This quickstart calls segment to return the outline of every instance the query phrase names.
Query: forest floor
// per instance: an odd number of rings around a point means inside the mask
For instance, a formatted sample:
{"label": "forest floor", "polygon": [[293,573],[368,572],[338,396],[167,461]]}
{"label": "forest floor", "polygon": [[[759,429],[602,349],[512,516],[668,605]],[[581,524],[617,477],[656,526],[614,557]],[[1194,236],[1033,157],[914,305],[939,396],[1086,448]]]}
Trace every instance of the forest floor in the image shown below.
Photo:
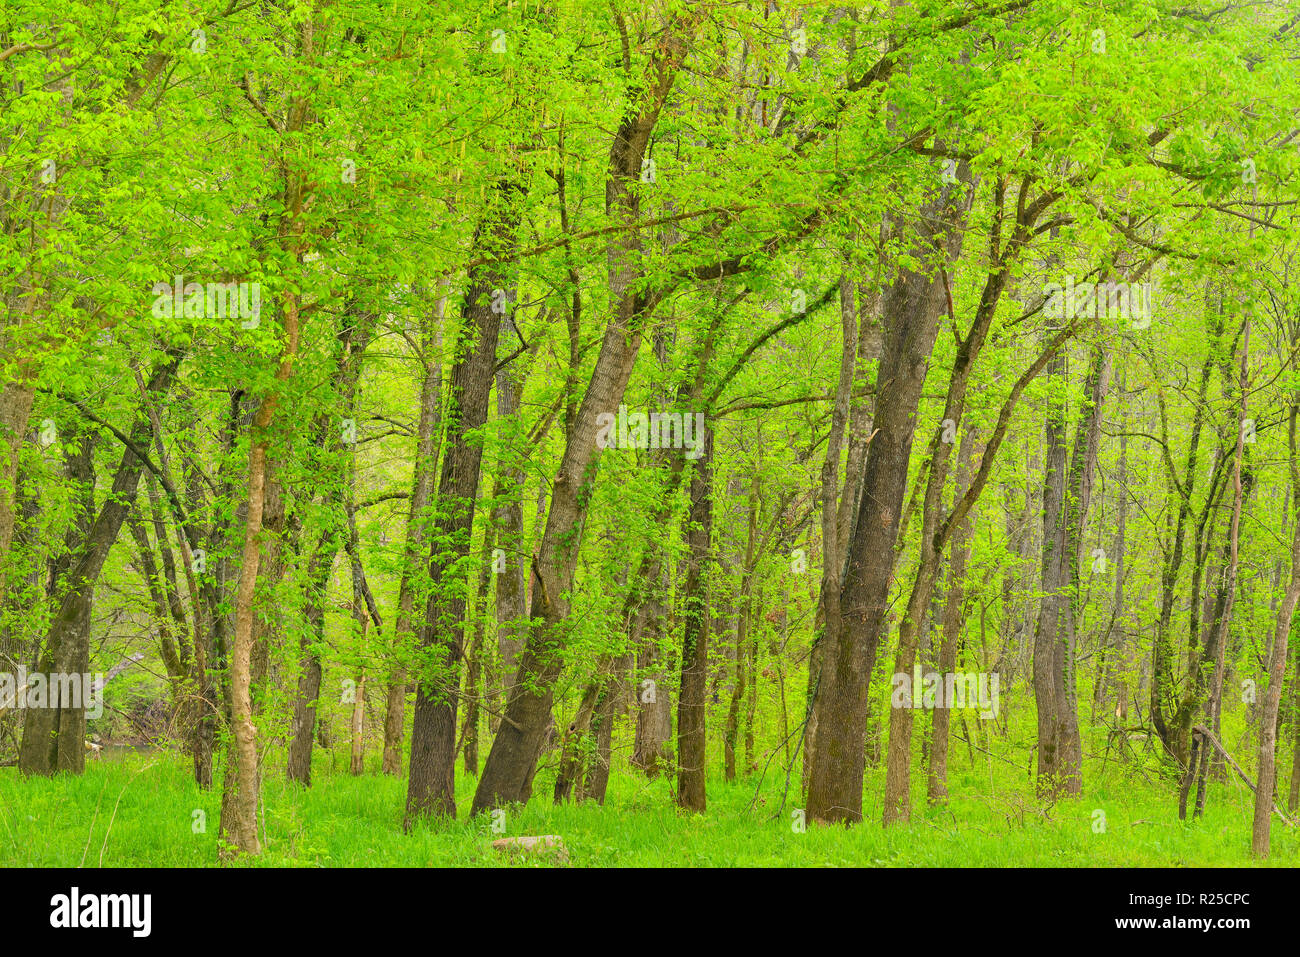
{"label": "forest floor", "polygon": [[[553,805],[549,798],[553,775],[540,770],[534,798],[525,808],[508,809],[496,833],[488,817],[466,820],[475,782],[458,767],[459,820],[421,825],[408,835],[401,830],[406,782],[369,768],[362,778],[346,773],[346,755],[319,753],[311,789],[288,785],[274,754],[268,759],[263,806],[264,854],[253,863],[264,866],[503,866],[510,862],[491,846],[494,839],[555,833],[563,838],[574,866],[1051,866],[1100,867],[1250,865],[1251,793],[1238,781],[1211,785],[1204,818],[1187,824],[1178,821],[1175,784],[1142,768],[1086,762],[1084,796],[1045,808],[1035,800],[1025,771],[969,751],[954,740],[950,786],[953,797],[947,808],[924,809],[924,788],[918,774],[911,825],[883,830],[877,816],[884,768],[868,770],[864,824],[849,829],[812,825],[797,831],[798,770],[790,783],[791,799],[781,808],[786,775],[773,764],[760,785],[758,773],[738,782],[708,781],[708,813],[694,816],[674,810],[669,779],[650,780],[616,768],[605,805]],[[15,768],[0,769],[0,867],[209,866],[217,861],[220,790],[198,791],[184,755],[160,751],[89,762],[82,778],[22,779]],[[1300,856],[1300,829],[1276,824],[1270,865],[1295,867]]]}

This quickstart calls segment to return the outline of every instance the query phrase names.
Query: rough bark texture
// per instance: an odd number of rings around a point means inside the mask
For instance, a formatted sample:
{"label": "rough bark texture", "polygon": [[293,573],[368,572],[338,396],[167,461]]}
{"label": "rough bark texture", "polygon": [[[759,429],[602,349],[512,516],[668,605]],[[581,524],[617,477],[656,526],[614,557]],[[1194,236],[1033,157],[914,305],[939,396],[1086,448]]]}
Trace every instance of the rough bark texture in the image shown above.
{"label": "rough bark texture", "polygon": [[[583,524],[598,470],[597,417],[616,411],[632,374],[644,322],[655,302],[638,289],[640,238],[633,228],[611,243],[609,257],[610,300],[615,310],[607,328],[592,376],[568,439],[554,484],[545,529],[532,564],[530,618],[542,624],[531,631],[520,658],[516,686],[484,767],[473,802],[473,813],[525,799],[551,717],[553,690],[563,664],[558,651],[565,640],[568,603],[563,597],[573,584]],[[648,142],[687,48],[682,23],[675,22],[661,34],[637,102],[628,109],[611,148],[606,196],[606,211],[630,227],[640,218],[635,188]],[[692,24],[699,13],[689,13]]]}
{"label": "rough bark texture", "polygon": [[[438,431],[441,420],[441,328],[447,302],[445,288],[437,300],[432,315],[423,321],[424,374],[421,383],[416,455],[413,473],[403,568],[399,589],[398,609],[394,629],[394,639],[399,648],[413,634],[412,615],[414,603],[415,579],[427,539],[425,512],[432,496],[438,456]],[[393,668],[388,680],[384,733],[383,773],[393,775],[401,774],[407,680],[405,669],[399,664]]]}
{"label": "rough bark texture", "polygon": [[662,651],[667,635],[667,611],[660,596],[666,593],[669,586],[666,568],[658,558],[652,567],[657,576],[649,583],[648,595],[637,611],[631,637],[638,650],[635,693],[637,708],[632,765],[653,779],[672,761],[672,701],[669,682],[670,667]]}
{"label": "rough bark texture", "polygon": [[[435,549],[430,565],[431,591],[419,640],[425,662],[414,709],[406,816],[407,827],[418,818],[433,815],[456,816],[454,789],[458,700],[466,607],[464,560],[470,552],[483,446],[473,436],[487,421],[501,319],[499,294],[508,284],[499,264],[473,268],[462,308],[464,320],[450,377],[446,443],[439,482],[436,512],[430,537]],[[473,247],[480,249],[501,249],[513,246],[519,221],[518,186],[507,179],[497,184],[495,200],[480,224]]]}
{"label": "rough bark texture", "polygon": [[[1082,788],[1082,745],[1078,727],[1075,654],[1080,548],[1090,503],[1099,442],[1103,402],[1108,386],[1110,370],[1109,354],[1100,346],[1094,348],[1086,385],[1085,404],[1078,421],[1068,474],[1066,470],[1065,407],[1064,398],[1052,399],[1047,424],[1048,450],[1044,496],[1043,592],[1035,640],[1034,661],[1035,701],[1038,713],[1038,793],[1077,795]],[[1064,379],[1064,354],[1053,361],[1057,371]]]}
{"label": "rough bark texture", "polygon": [[478,572],[474,589],[473,638],[470,645],[464,695],[466,699],[465,717],[461,733],[465,773],[477,776],[479,768],[479,735],[483,701],[486,695],[485,664],[488,654],[485,641],[485,634],[488,609],[489,582],[492,569],[492,557],[495,539],[491,527],[484,532]]}
{"label": "rough bark texture", "polygon": [[[497,570],[495,575],[497,642],[502,665],[499,690],[492,697],[492,710],[499,712],[504,708],[514,685],[518,657],[528,633],[526,581],[528,558],[523,525],[523,496],[526,479],[523,460],[512,460],[501,464],[493,499],[498,502],[493,517],[497,535],[497,546],[504,554],[504,571]],[[523,375],[516,360],[497,373],[497,416],[503,420],[512,420],[517,417],[523,384]],[[511,427],[518,428],[518,423],[511,421]],[[507,319],[507,329],[514,327]]]}
{"label": "rough bark texture", "polygon": [[[89,688],[83,684],[80,695],[65,701],[62,680],[55,675],[76,676],[88,673],[91,618],[94,600],[94,581],[80,582],[70,574],[72,562],[65,556],[51,570],[50,592],[57,602],[62,595],[60,617],[64,614],[63,602],[70,602],[68,627],[49,635],[38,660],[37,672],[44,675],[49,692],[46,706],[24,711],[24,734],[18,762],[22,772],[48,774],[66,770],[79,775],[84,769],[85,710]],[[74,490],[74,519],[65,539],[71,557],[90,542],[94,517],[95,482],[92,433],[65,437],[65,475]]]}
{"label": "rough bark texture", "polygon": [[[869,681],[883,630],[917,410],[945,299],[943,282],[937,273],[901,268],[882,305],[884,325],[872,439],[866,456],[847,567],[841,588],[841,622],[836,634],[825,634],[820,683],[814,703],[817,727],[808,792],[808,815],[815,820],[853,822],[861,819]],[[918,261],[951,260],[960,248],[959,224],[966,208],[962,188],[945,189],[937,200],[925,206],[915,226],[917,236],[912,255]]]}

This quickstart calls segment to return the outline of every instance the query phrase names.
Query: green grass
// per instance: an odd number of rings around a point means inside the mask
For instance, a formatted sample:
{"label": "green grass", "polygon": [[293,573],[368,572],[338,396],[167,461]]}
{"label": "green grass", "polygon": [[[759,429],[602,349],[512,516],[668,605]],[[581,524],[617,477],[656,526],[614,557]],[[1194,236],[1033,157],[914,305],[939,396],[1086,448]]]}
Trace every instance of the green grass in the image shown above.
{"label": "green grass", "polygon": [[[327,755],[319,755],[312,789],[304,790],[283,781],[283,761],[270,756],[264,782],[265,851],[256,866],[506,866],[509,862],[489,845],[500,836],[561,834],[576,866],[1249,866],[1251,794],[1238,783],[1213,785],[1204,819],[1180,823],[1170,782],[1111,762],[1103,774],[1096,760],[1084,767],[1089,787],[1082,798],[1043,808],[1035,799],[1023,769],[976,754],[974,763],[955,740],[950,781],[953,800],[945,809],[924,810],[923,781],[916,775],[912,824],[883,830],[877,817],[884,770],[869,770],[866,791],[867,822],[850,829],[809,825],[805,833],[794,833],[791,812],[798,799],[779,810],[785,773],[771,770],[755,797],[757,776],[732,784],[710,779],[708,813],[694,816],[673,809],[669,781],[648,781],[626,769],[615,769],[606,805],[554,806],[549,799],[551,779],[540,773],[533,801],[506,813],[504,834],[491,831],[489,818],[465,819],[475,781],[458,770],[459,820],[432,823],[404,835],[401,824],[406,782],[371,771],[359,779],[330,768]],[[161,753],[87,764],[85,776],[23,780],[13,768],[0,769],[0,866],[211,866],[218,860],[219,788],[204,794],[194,786],[184,756]],[[1272,866],[1295,866],[1300,852],[1300,832],[1274,819]],[[1094,810],[1106,812],[1105,833],[1094,832]],[[195,834],[196,811],[205,812],[205,830]]]}

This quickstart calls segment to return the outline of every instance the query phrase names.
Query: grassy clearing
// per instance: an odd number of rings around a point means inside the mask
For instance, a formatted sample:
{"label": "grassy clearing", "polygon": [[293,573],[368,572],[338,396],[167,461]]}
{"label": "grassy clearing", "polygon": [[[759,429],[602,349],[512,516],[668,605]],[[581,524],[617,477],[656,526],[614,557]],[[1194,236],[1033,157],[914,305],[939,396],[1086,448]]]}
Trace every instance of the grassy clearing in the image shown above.
{"label": "grassy clearing", "polygon": [[[551,779],[540,772],[534,799],[527,806],[507,811],[504,835],[560,834],[577,866],[1249,866],[1250,792],[1234,783],[1213,785],[1204,819],[1186,824],[1178,821],[1173,786],[1145,770],[1093,763],[1084,772],[1093,785],[1082,798],[1043,809],[1033,798],[1028,777],[1002,761],[971,762],[954,748],[950,806],[916,813],[912,825],[884,831],[875,818],[875,797],[883,789],[883,768],[868,772],[868,822],[850,829],[809,825],[805,834],[793,831],[790,802],[780,811],[784,774],[769,773],[756,795],[757,775],[733,785],[711,778],[707,815],[685,815],[672,808],[670,782],[645,780],[616,767],[606,805],[555,806],[549,800]],[[201,867],[215,864],[218,851],[219,790],[201,794],[193,784],[186,758],[163,752],[89,764],[85,776],[23,780],[13,768],[0,769],[0,867],[127,866]],[[508,866],[490,844],[496,837],[487,818],[465,820],[475,781],[461,773],[457,783],[462,819],[421,826],[408,836],[400,829],[406,782],[371,771],[359,779],[330,767],[328,756],[321,754],[310,791],[288,785],[272,755],[264,787],[265,854],[252,866]],[[1271,866],[1295,866],[1300,852],[1300,830],[1275,823]],[[1093,830],[1098,809],[1105,812],[1105,832]],[[923,785],[918,780],[913,798],[923,807]]]}

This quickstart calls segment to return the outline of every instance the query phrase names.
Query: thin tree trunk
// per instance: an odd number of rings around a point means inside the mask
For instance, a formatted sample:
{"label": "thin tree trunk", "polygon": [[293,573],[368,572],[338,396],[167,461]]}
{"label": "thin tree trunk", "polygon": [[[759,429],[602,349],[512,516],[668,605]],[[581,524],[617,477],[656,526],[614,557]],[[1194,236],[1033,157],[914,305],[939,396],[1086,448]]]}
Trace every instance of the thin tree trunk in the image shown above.
{"label": "thin tree trunk", "polygon": [[[88,670],[90,614],[94,587],[134,500],[144,465],[133,449],[147,449],[150,425],[147,415],[140,414],[136,420],[110,490],[97,516],[89,527],[63,578],[57,610],[49,627],[37,670],[43,673],[83,674]],[[63,769],[79,774],[84,768],[85,700],[65,702],[61,699],[44,708],[28,708],[24,715],[23,739],[18,756],[21,773],[49,775]],[[172,350],[148,383],[147,392],[161,393],[169,387],[180,361],[179,353]],[[86,460],[73,467],[87,481],[86,471],[94,466]]]}
{"label": "thin tree trunk", "polygon": [[[973,508],[953,533],[948,570],[948,586],[942,622],[942,635],[937,670],[944,676],[955,672],[965,617],[967,564],[969,560],[971,531],[975,521],[975,512]],[[947,780],[951,702],[937,704],[932,721],[930,762],[927,789],[928,801],[936,804],[946,802],[948,797]],[[955,497],[959,501],[971,481],[977,437],[973,430],[968,429],[962,439],[962,449],[954,479]]]}
{"label": "thin tree trunk", "polygon": [[329,533],[318,546],[308,565],[304,615],[307,624],[300,638],[301,668],[294,704],[293,733],[287,758],[287,778],[307,787],[311,786],[311,764],[313,744],[316,736],[316,715],[323,674],[320,651],[324,638],[325,596],[338,546],[337,536]]}
{"label": "thin tree trunk", "polygon": [[364,772],[364,743],[363,738],[364,724],[366,675],[362,671],[357,678],[351,717],[351,738],[350,773],[354,776],[361,776]]}
{"label": "thin tree trunk", "polygon": [[712,468],[713,434],[706,430],[703,455],[696,463],[691,479],[691,505],[685,537],[689,549],[687,575],[683,593],[684,621],[681,680],[678,703],[678,784],[676,803],[684,809],[700,812],[706,810],[706,727],[708,651],[707,612],[707,582],[712,526]]}
{"label": "thin tree trunk", "polygon": [[480,703],[487,694],[487,683],[482,680],[484,675],[484,661],[487,654],[485,636],[487,613],[489,580],[492,569],[492,556],[494,548],[494,531],[490,527],[485,533],[474,595],[475,611],[473,618],[473,638],[471,643],[465,687],[466,711],[461,736],[463,740],[463,760],[466,773],[477,776],[479,753],[479,728],[482,711]]}

